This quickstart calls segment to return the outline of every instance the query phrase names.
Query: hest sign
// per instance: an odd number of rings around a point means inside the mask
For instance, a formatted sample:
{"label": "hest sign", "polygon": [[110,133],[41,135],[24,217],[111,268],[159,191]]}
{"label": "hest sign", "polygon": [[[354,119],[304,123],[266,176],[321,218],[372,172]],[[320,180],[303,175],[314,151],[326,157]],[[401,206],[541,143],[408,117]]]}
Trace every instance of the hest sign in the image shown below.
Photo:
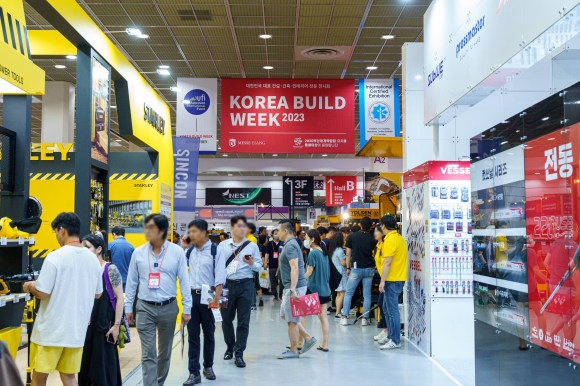
{"label": "hest sign", "polygon": [[356,176],[332,176],[326,178],[326,206],[338,206],[350,204],[356,195]]}
{"label": "hest sign", "polygon": [[241,79],[222,79],[222,110],[221,114],[222,134],[222,152],[252,153],[352,153],[354,149],[354,84],[353,80]]}

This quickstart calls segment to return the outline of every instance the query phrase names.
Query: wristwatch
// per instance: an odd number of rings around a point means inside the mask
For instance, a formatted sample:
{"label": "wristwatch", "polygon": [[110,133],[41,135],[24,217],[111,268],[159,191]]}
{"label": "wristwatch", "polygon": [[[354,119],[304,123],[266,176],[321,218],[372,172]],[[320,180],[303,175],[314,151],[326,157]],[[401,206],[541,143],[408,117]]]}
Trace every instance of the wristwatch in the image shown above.
{"label": "wristwatch", "polygon": [[295,293],[296,291],[297,290],[291,289],[290,288],[290,293]]}

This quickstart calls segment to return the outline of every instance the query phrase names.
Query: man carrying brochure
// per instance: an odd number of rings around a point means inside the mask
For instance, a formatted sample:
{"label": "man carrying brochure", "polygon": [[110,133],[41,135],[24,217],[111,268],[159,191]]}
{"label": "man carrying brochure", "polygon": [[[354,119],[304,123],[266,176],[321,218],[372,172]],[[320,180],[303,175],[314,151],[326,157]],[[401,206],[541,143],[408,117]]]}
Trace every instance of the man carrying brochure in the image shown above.
{"label": "man carrying brochure", "polygon": [[[216,377],[212,369],[215,349],[215,340],[214,336],[215,326],[215,320],[213,310],[218,310],[223,285],[226,279],[224,251],[215,244],[208,240],[208,223],[204,220],[198,219],[190,222],[188,226],[188,236],[190,243],[186,253],[189,267],[189,275],[193,301],[191,312],[191,319],[187,326],[188,330],[189,353],[188,351],[189,363],[188,367],[190,375],[183,385],[188,386],[201,383],[200,348],[200,333],[203,329],[204,341],[204,351],[203,374],[207,380],[215,380]],[[215,288],[215,295],[208,305],[202,301],[202,287]]]}
{"label": "man carrying brochure", "polygon": [[[277,359],[291,359],[298,358],[313,347],[316,343],[316,339],[310,335],[300,323],[300,317],[293,317],[290,299],[299,303],[299,297],[305,295],[307,290],[307,282],[305,276],[304,265],[301,249],[294,235],[294,223],[290,220],[284,220],[279,223],[279,235],[284,244],[279,263],[281,276],[284,288],[280,313],[281,317],[288,323],[288,334],[290,341],[290,349],[278,355]],[[299,352],[298,347],[299,334],[304,338],[304,345]]]}

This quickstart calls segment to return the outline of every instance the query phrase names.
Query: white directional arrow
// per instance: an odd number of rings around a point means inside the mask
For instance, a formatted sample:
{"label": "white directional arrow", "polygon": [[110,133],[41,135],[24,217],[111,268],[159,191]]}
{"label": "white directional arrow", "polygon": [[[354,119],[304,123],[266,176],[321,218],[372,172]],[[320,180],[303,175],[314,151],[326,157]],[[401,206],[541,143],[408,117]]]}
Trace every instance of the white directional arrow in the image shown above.
{"label": "white directional arrow", "polygon": [[332,192],[333,194],[333,186],[334,182],[333,179],[329,179],[327,182],[329,185],[329,201],[331,205],[334,204],[333,197]]}
{"label": "white directional arrow", "polygon": [[285,183],[289,185],[291,190],[290,191],[290,206],[292,206],[294,205],[293,188],[293,181],[289,178],[288,177],[285,181]]}

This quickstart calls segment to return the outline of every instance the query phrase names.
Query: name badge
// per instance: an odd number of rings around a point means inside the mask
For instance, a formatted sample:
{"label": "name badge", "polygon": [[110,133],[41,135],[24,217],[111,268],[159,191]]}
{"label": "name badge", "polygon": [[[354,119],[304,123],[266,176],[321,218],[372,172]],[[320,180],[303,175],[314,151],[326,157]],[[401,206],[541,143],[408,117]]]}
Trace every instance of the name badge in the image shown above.
{"label": "name badge", "polygon": [[274,259],[278,259],[278,254],[279,256],[278,252],[274,252],[273,257]]}
{"label": "name badge", "polygon": [[228,269],[228,273],[231,274],[235,274],[237,270],[238,264],[238,260],[236,259],[235,258],[229,266]]}
{"label": "name badge", "polygon": [[151,289],[159,289],[160,287],[160,273],[149,273],[148,280],[148,288]]}

